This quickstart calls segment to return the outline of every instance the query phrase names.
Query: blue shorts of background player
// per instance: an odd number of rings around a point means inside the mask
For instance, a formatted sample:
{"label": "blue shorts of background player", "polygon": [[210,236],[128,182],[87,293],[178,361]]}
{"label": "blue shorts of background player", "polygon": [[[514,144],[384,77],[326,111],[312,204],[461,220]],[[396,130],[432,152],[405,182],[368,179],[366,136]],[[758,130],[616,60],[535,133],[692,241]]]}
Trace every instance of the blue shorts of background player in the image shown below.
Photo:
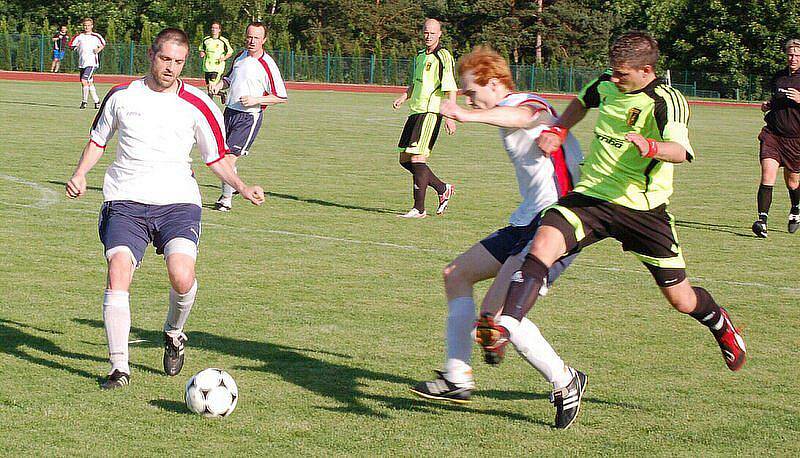
{"label": "blue shorts of background player", "polygon": [[65,51],[63,50],[58,50],[54,49],[53,52],[53,59],[56,60],[63,60],[63,59],[65,55]]}
{"label": "blue shorts of background player", "polygon": [[104,246],[107,259],[120,250],[129,250],[137,266],[141,263],[147,246],[151,243],[155,246],[157,254],[169,254],[169,252],[180,252],[196,258],[201,229],[201,208],[194,204],[185,203],[164,205],[151,205],[121,200],[123,201],[108,201],[103,204],[100,214],[98,226],[100,238]]}
{"label": "blue shorts of background player", "polygon": [[242,156],[247,155],[261,127],[263,116],[263,112],[244,112],[228,108],[225,108],[224,113],[225,128],[227,133],[226,141],[230,149],[230,154],[237,156]]}

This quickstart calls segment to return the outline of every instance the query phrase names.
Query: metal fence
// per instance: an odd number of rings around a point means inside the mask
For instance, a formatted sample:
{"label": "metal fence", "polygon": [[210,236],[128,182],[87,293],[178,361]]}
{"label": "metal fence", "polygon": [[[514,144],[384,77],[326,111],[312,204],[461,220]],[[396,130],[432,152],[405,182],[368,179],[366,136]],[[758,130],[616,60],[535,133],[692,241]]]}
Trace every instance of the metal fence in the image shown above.
{"label": "metal fence", "polygon": [[[331,55],[315,56],[289,51],[274,50],[270,52],[287,81],[299,81],[365,84],[407,85],[413,72],[413,58],[379,58],[374,55],[359,57],[344,57]],[[765,91],[764,78],[751,76],[737,78],[729,74],[712,74],[673,70],[670,74],[672,84],[690,97],[725,98],[743,100],[763,100],[770,96]],[[542,92],[557,92],[574,93],[601,73],[603,69],[572,67],[542,67],[522,64],[510,66],[518,90]],[[49,71],[52,56],[52,42],[49,36],[17,34],[0,34],[0,70]],[[131,42],[127,43],[109,43],[100,55],[100,66],[97,73],[134,75],[146,73],[148,69],[147,46]],[[197,48],[192,46],[191,55],[182,74],[188,77],[202,77],[202,63],[197,53]],[[77,72],[77,57],[75,52],[68,52],[61,66],[61,72]]]}

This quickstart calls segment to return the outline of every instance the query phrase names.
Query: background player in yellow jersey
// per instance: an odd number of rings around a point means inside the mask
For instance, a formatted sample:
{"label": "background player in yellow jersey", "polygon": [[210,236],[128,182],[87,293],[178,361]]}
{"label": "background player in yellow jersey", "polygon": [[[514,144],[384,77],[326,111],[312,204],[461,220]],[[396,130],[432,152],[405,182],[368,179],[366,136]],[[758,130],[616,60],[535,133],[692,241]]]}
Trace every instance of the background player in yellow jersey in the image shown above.
{"label": "background player in yellow jersey", "polygon": [[[227,39],[221,35],[221,25],[217,20],[211,23],[211,35],[204,38],[199,48],[199,52],[200,56],[203,60],[203,68],[208,95],[213,99],[213,94],[210,88],[214,84],[218,83],[221,79],[225,71],[225,61],[229,59],[233,54],[233,49]],[[221,102],[225,105],[225,92],[219,92]]]}
{"label": "background player in yellow jersey", "polygon": [[[440,40],[442,34],[440,21],[428,18],[423,25],[423,35],[426,48],[418,53],[415,59],[414,73],[413,78],[406,91],[392,103],[395,109],[408,100],[411,113],[406,122],[398,146],[400,153],[399,163],[413,175],[413,185],[414,207],[401,217],[408,218],[423,218],[427,216],[425,209],[425,196],[428,185],[433,187],[439,196],[439,204],[436,211],[437,216],[444,212],[454,191],[454,187],[441,181],[428,167],[427,160],[438,136],[442,118],[439,109],[440,102],[445,96],[455,104],[458,89],[454,74],[454,61],[450,52],[441,47]],[[452,135],[456,128],[454,120],[446,118],[445,125],[447,132]]]}
{"label": "background player in yellow jersey", "polygon": [[[711,330],[731,371],[739,370],[745,362],[745,343],[726,312],[704,288],[692,286],[686,275],[684,258],[674,228],[674,219],[667,209],[668,199],[673,190],[672,175],[674,164],[692,161],[695,155],[688,138],[689,106],[682,94],[655,75],[655,68],[659,55],[657,42],[646,32],[628,32],[616,40],[610,50],[611,69],[585,87],[558,119],[555,126],[538,137],[537,143],[545,154],[551,154],[561,146],[570,128],[582,120],[590,109],[597,108],[598,114],[590,150],[581,169],[581,179],[571,192],[560,198],[556,204],[542,211],[541,224],[533,239],[531,249],[512,281],[501,313],[520,321],[532,307],[550,266],[565,253],[573,253],[610,236],[621,242],[623,250],[633,253],[651,273],[664,296],[675,309],[692,317]],[[477,339],[486,351],[501,354],[509,339],[508,330],[494,322],[492,313],[481,316],[477,326]]]}

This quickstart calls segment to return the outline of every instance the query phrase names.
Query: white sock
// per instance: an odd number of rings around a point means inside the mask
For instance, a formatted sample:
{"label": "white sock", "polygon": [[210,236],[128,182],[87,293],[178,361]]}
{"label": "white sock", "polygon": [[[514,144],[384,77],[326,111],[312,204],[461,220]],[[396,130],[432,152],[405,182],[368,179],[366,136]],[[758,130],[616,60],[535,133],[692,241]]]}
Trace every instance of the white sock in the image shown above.
{"label": "white sock", "polygon": [[86,102],[88,98],[89,88],[86,86],[82,86],[82,102]]}
{"label": "white sock", "polygon": [[128,341],[131,323],[129,300],[129,293],[124,291],[106,290],[104,295],[103,312],[103,317],[109,348],[109,358],[112,367],[110,373],[117,369],[130,375],[129,360]]}
{"label": "white sock", "polygon": [[446,360],[444,368],[448,380],[453,383],[467,383],[472,382],[472,371],[469,365],[473,341],[472,334],[474,327],[476,305],[472,297],[458,297],[448,302],[449,309],[446,327]]}
{"label": "white sock", "polygon": [[518,321],[512,317],[504,315],[499,318],[499,324],[507,328],[510,335],[509,339],[520,355],[542,374],[542,376],[556,388],[562,388],[571,382],[572,375],[569,369],[543,336],[536,325],[526,318]]}
{"label": "white sock", "polygon": [[[232,197],[235,190],[233,187],[223,181],[222,184],[222,195],[227,199],[233,198]],[[235,166],[233,167],[234,171],[238,173],[238,170]]]}
{"label": "white sock", "polygon": [[89,91],[91,94],[94,102],[98,104],[99,100],[96,90],[95,86],[92,84],[90,85],[89,86]]}
{"label": "white sock", "polygon": [[169,300],[169,308],[164,327],[164,331],[175,338],[181,334],[194,303],[198,287],[197,279],[193,285],[187,293],[183,294],[179,294],[172,288],[170,289]]}

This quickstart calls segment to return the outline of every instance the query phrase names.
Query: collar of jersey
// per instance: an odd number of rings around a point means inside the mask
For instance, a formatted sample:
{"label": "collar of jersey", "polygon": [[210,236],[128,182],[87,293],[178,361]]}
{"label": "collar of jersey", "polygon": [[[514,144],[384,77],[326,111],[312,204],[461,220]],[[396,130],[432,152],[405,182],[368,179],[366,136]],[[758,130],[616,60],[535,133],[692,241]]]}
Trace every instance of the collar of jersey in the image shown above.
{"label": "collar of jersey", "polygon": [[660,84],[666,84],[666,81],[661,77],[657,77],[643,88],[633,91],[625,93],[623,94],[629,95],[633,95],[651,90],[651,89]]}

